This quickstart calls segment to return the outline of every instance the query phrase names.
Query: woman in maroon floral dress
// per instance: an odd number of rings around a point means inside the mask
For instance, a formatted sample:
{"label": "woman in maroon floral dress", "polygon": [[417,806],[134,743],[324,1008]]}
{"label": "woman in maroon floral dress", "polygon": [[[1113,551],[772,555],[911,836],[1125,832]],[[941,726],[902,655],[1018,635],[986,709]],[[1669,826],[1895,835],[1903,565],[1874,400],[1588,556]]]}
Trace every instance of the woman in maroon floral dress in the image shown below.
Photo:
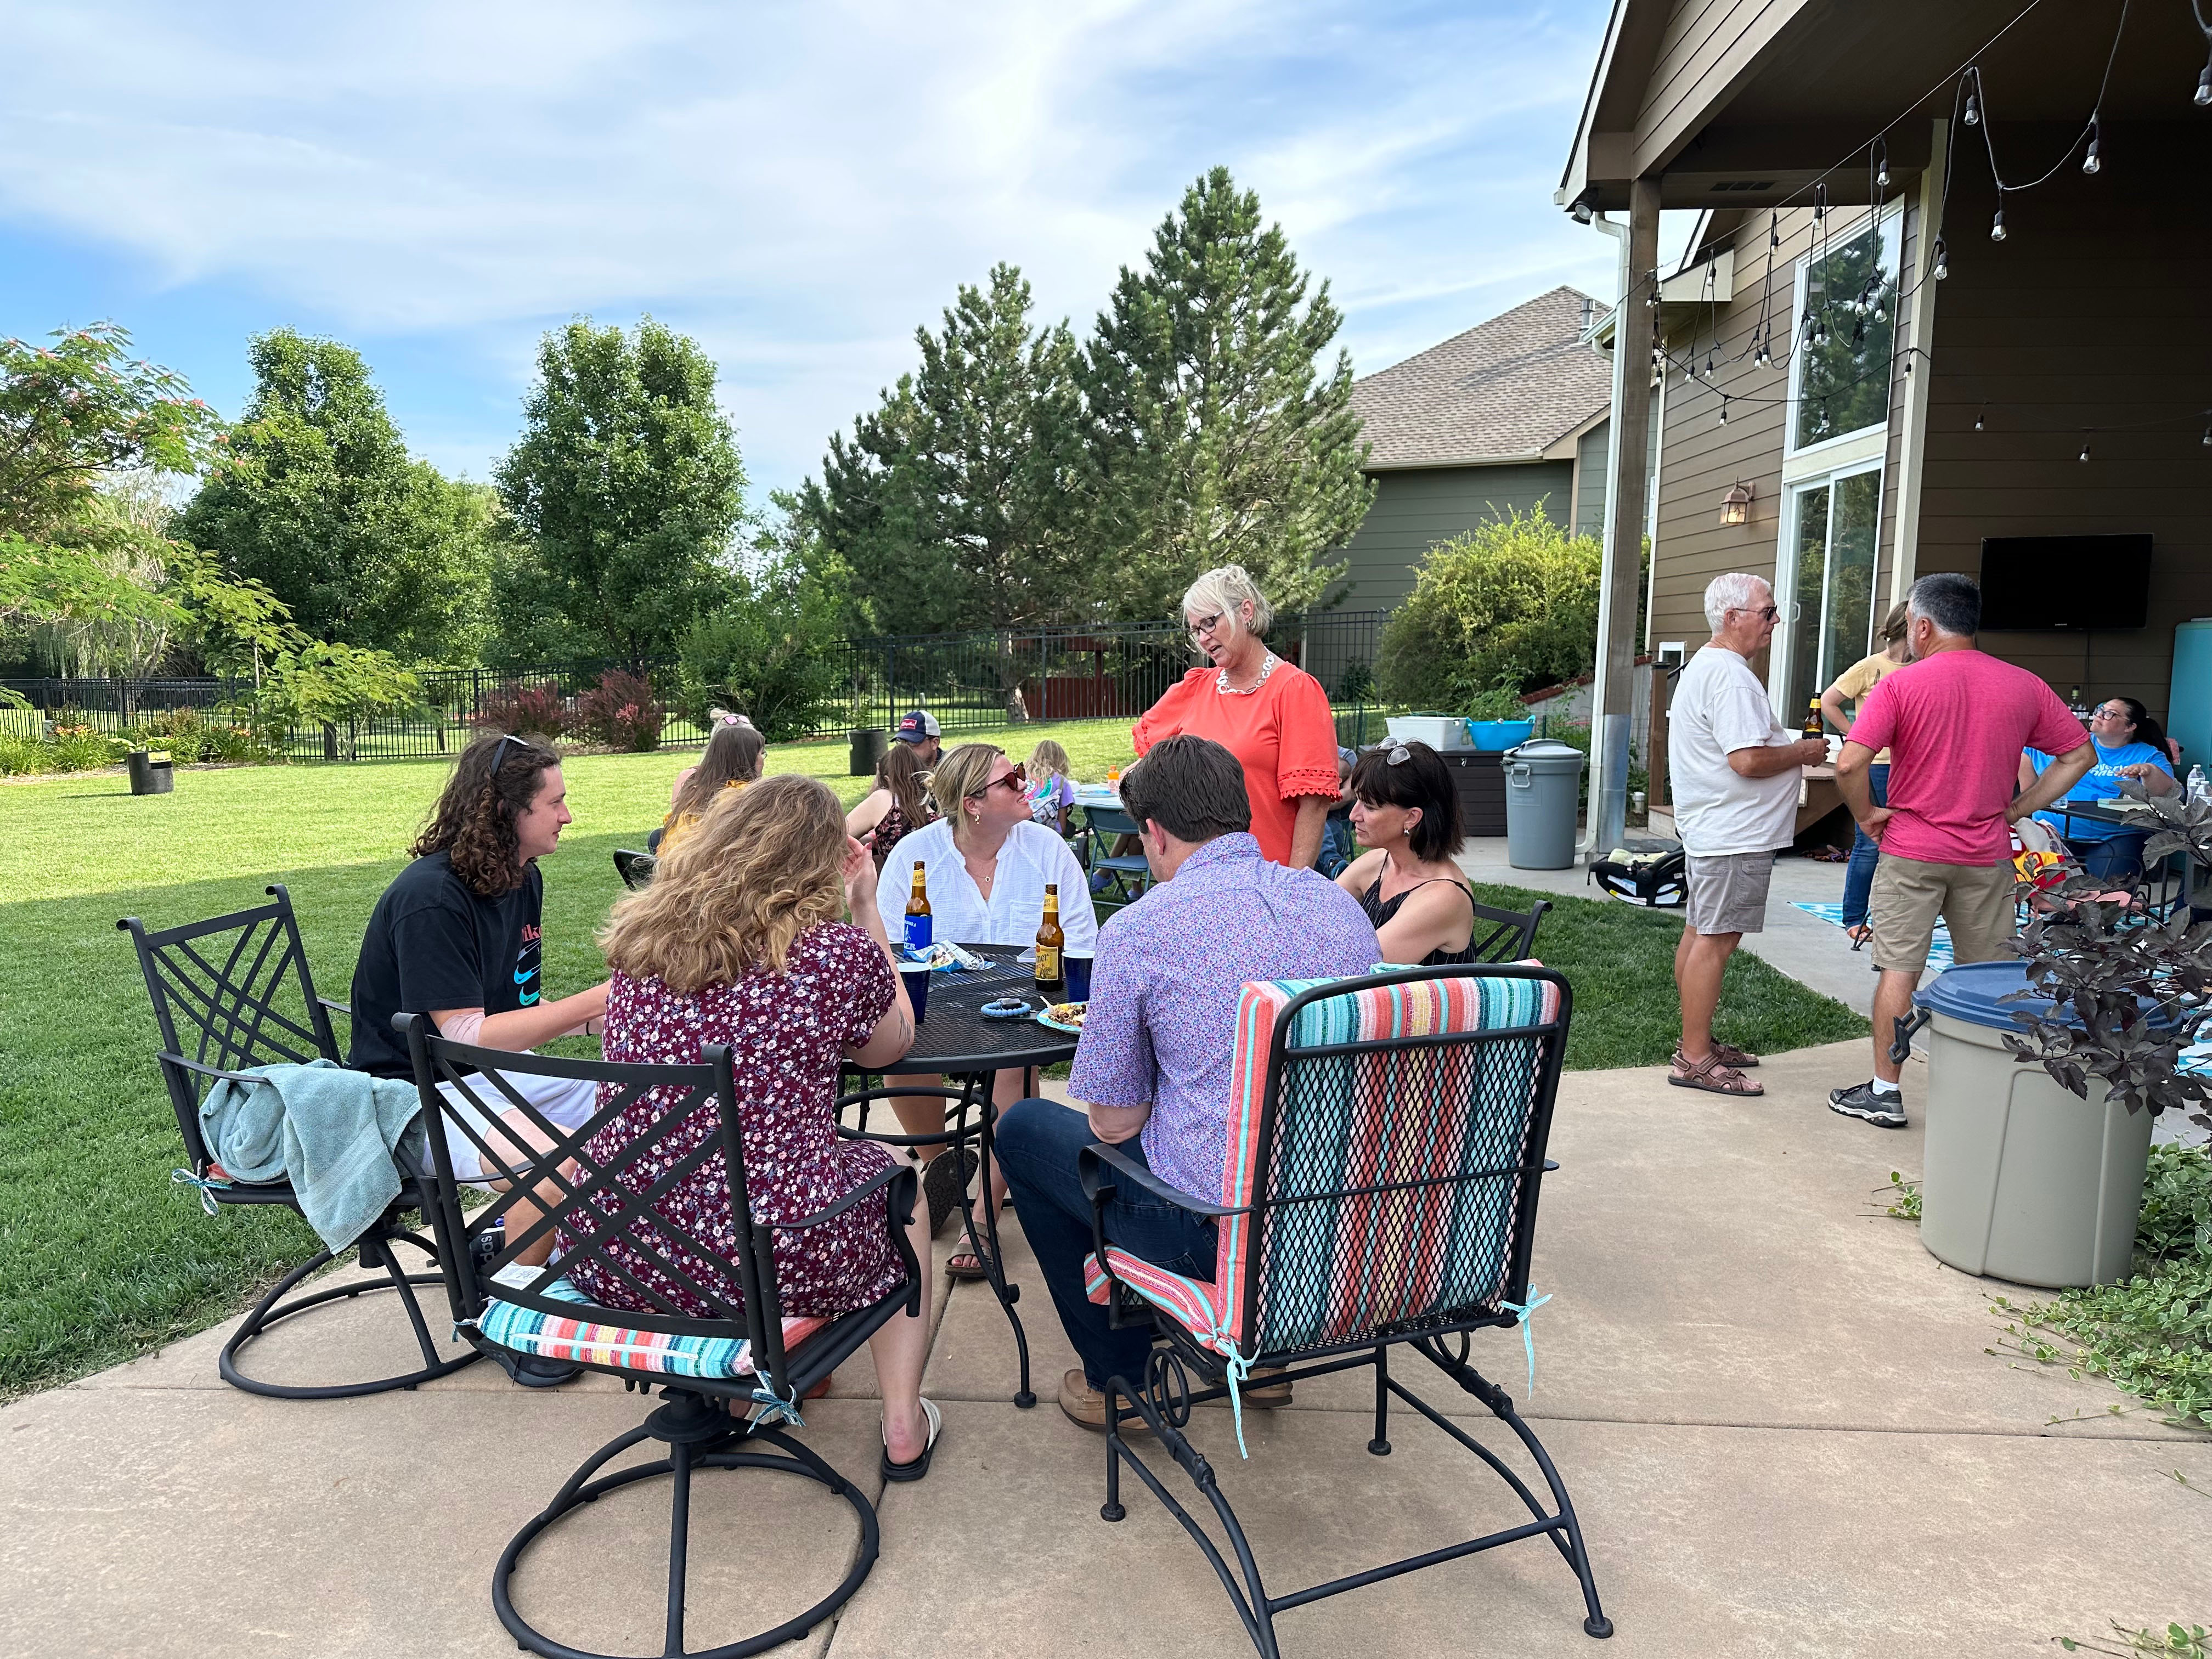
{"label": "woman in maroon floral dress", "polygon": [[[793,1220],[824,1209],[890,1165],[893,1155],[880,1146],[836,1138],[835,1102],[842,1060],[880,1070],[911,1047],[913,1016],[877,910],[873,858],[847,834],[836,798],[815,779],[783,775],[720,796],[657,870],[652,885],[619,902],[600,939],[611,969],[604,1042],[607,1060],[635,1063],[696,1063],[708,1043],[731,1048],[755,1224]],[[776,1282],[786,1316],[831,1317],[872,1304],[898,1285],[903,1270],[887,1231],[885,1205],[869,1202],[820,1224],[776,1237]],[[870,1341],[884,1396],[884,1472],[910,1480],[926,1471],[940,1419],[919,1390],[927,1346],[927,1318],[897,1314]],[[714,1246],[715,1261],[685,1251],[684,1270],[737,1303],[736,1239],[725,1163],[718,1152],[656,1201],[656,1208],[690,1237]],[[618,1176],[625,1187],[641,1193],[715,1131],[714,1115],[703,1112]],[[617,1237],[606,1254],[677,1307],[708,1314],[698,1296],[659,1271],[653,1253]],[[597,1133],[586,1146],[594,1160],[610,1160],[645,1133],[658,1112],[650,1095]],[[643,1300],[622,1276],[595,1260],[575,1264],[572,1281],[605,1306],[639,1307]],[[908,1237],[925,1275],[921,1307],[929,1308],[927,1212],[919,1206]]]}

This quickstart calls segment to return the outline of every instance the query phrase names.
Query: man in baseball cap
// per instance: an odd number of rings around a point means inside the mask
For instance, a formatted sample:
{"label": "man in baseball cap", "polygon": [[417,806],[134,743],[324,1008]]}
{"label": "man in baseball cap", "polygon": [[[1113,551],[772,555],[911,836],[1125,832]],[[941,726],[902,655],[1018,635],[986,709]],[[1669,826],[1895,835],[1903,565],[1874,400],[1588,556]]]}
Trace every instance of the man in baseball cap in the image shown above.
{"label": "man in baseball cap", "polygon": [[894,735],[896,741],[913,745],[917,749],[919,758],[926,764],[934,764],[941,751],[940,728],[939,721],[925,710],[916,709],[907,714],[900,722]]}

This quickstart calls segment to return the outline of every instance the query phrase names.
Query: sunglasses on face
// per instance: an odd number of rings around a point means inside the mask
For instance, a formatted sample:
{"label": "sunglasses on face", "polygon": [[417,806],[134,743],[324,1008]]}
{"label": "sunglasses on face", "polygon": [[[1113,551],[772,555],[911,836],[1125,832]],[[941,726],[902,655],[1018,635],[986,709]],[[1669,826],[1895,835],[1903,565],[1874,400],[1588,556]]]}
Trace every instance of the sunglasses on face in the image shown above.
{"label": "sunglasses on face", "polygon": [[988,796],[993,790],[1004,787],[1017,793],[1025,793],[1025,786],[1020,773],[1012,772],[993,781],[981,788],[970,793],[967,799],[977,799]]}

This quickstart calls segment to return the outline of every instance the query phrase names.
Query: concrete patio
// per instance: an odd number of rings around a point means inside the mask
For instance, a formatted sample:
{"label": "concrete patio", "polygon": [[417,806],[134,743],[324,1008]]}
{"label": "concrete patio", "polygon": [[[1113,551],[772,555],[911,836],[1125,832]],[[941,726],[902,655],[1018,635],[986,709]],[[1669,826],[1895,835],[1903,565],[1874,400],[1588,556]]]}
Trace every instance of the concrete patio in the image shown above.
{"label": "concrete patio", "polygon": [[[1770,1060],[1764,1102],[1726,1102],[1664,1087],[1660,1071],[1570,1073],[1563,1086],[1535,1251],[1537,1386],[1525,1407],[1575,1495],[1616,1638],[1602,1649],[1583,1636],[1574,1580],[1550,1547],[1530,1540],[1284,1614],[1288,1654],[1996,1655],[2050,1650],[2049,1638],[2204,1614],[2212,1603],[2212,1440],[2163,1426],[2102,1386],[1994,1356],[1987,1296],[2012,1289],[1943,1268],[1870,1196],[1893,1170],[1917,1170],[1919,1128],[1886,1133],[1821,1110],[1823,1089],[1863,1064],[1856,1043]],[[0,1650],[10,1655],[495,1655],[514,1651],[491,1610],[488,1583],[500,1548],[589,1449],[641,1421],[644,1406],[606,1378],[533,1395],[481,1364],[416,1393],[315,1405],[254,1399],[219,1384],[216,1332],[0,1411]],[[1231,1656],[1249,1649],[1209,1569],[1150,1495],[1129,1483],[1124,1524],[1099,1521],[1102,1449],[1051,1403],[1067,1353],[1034,1271],[1016,1244],[1041,1404],[1013,1408],[1012,1339],[981,1286],[940,1289],[928,1391],[945,1406],[945,1437],[928,1480],[879,1493],[872,1373],[863,1353],[840,1372],[837,1395],[807,1408],[805,1439],[880,1500],[884,1553],[839,1620],[786,1652],[856,1658],[1059,1653]],[[1303,1386],[1291,1409],[1247,1414],[1250,1462],[1239,1461],[1225,1410],[1203,1410],[1198,1432],[1277,1592],[1523,1518],[1507,1489],[1406,1412],[1389,1458],[1370,1456],[1364,1390],[1339,1377]],[[818,1595],[844,1571],[855,1534],[848,1511],[814,1487],[748,1474],[703,1476],[697,1489],[690,1601],[695,1645],[770,1626]],[[541,1626],[581,1647],[658,1652],[666,1490],[659,1482],[607,1498],[556,1534],[518,1581],[517,1600]],[[311,1382],[401,1357],[397,1313],[370,1297],[267,1341],[262,1373]],[[1476,1361],[1521,1399],[1528,1390],[1518,1334],[1486,1333]],[[1488,1414],[1409,1358],[1398,1374],[1480,1435]]]}

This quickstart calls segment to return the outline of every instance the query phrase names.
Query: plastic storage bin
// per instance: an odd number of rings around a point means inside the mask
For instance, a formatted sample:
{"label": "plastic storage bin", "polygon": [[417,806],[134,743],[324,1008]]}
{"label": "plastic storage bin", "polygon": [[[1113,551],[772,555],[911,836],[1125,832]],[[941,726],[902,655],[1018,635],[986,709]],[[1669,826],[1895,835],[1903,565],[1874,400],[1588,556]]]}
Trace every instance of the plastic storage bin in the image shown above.
{"label": "plastic storage bin", "polygon": [[1510,866],[1525,869],[1565,869],[1573,864],[1577,817],[1580,775],[1586,758],[1579,750],[1555,740],[1541,739],[1517,746],[1504,756],[1508,855]]}
{"label": "plastic storage bin", "polygon": [[2150,1113],[2076,1097],[2034,1062],[2017,1063],[2002,1044],[2002,1033],[2019,1031],[2014,1015],[2037,1005],[1998,1000],[2027,987],[2025,963],[2008,961],[1954,966],[1917,993],[1914,1001],[1931,1013],[1920,1237],[1931,1255],[1961,1271],[2046,1288],[2110,1283],[2128,1276],[2153,1125]]}
{"label": "plastic storage bin", "polygon": [[1433,714],[1413,714],[1389,717],[1386,723],[1389,738],[1396,743],[1419,741],[1439,751],[1464,750],[1470,746],[1465,719],[1456,716]]}

